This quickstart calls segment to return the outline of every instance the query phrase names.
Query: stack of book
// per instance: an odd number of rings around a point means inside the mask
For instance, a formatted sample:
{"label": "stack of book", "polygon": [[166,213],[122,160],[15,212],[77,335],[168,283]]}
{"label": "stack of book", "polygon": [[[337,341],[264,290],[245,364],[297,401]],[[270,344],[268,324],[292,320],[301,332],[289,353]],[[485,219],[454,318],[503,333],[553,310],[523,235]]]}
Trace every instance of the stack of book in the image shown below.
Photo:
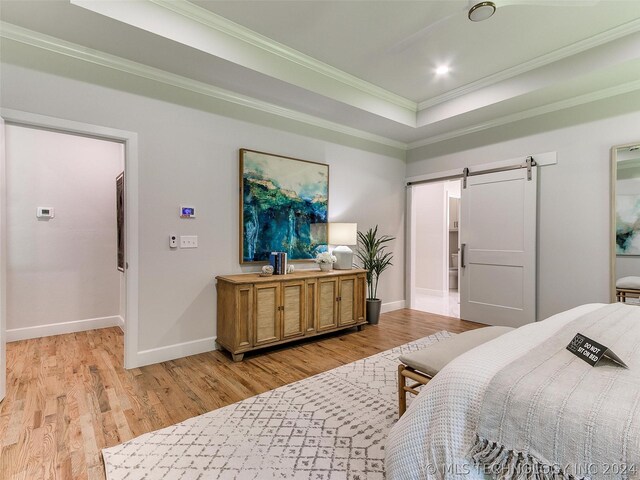
{"label": "stack of book", "polygon": [[274,274],[278,275],[282,275],[287,273],[287,253],[283,252],[271,252],[269,260],[270,265],[274,268]]}

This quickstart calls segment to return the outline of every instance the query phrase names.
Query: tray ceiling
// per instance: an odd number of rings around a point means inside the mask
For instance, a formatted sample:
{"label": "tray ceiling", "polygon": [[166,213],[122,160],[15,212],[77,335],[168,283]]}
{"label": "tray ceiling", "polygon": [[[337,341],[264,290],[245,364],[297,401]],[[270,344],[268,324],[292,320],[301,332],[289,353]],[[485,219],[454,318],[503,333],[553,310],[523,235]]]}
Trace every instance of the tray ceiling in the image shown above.
{"label": "tray ceiling", "polygon": [[[466,19],[464,0],[428,1],[217,1],[152,0],[107,2],[93,0],[3,1],[0,34],[7,39],[32,44],[67,42],[70,49],[85,54],[114,56],[139,67],[157,69],[196,85],[237,94],[286,112],[286,116],[313,116],[337,130],[358,131],[389,140],[388,144],[413,146],[431,143],[516,117],[526,117],[640,89],[640,1],[530,0],[500,7],[492,18],[475,24]],[[448,75],[435,76],[434,69],[441,64],[452,68]],[[436,27],[424,29],[436,21]]]}

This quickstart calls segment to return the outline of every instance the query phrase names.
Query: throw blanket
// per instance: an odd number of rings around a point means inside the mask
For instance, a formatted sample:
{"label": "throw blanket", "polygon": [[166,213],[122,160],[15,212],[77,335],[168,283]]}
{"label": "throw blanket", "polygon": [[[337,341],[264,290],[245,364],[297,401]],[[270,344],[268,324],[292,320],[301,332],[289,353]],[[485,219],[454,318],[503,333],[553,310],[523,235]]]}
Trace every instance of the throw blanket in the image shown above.
{"label": "throw blanket", "polygon": [[[559,479],[589,478],[593,480],[609,478],[640,478],[640,307],[633,308],[620,304],[611,304],[586,314],[567,324],[553,336],[501,370],[491,380],[483,401],[475,444],[471,451],[473,460],[500,479]],[[630,369],[621,368],[604,358],[595,368],[566,350],[566,346],[578,332],[608,347],[626,362]]]}

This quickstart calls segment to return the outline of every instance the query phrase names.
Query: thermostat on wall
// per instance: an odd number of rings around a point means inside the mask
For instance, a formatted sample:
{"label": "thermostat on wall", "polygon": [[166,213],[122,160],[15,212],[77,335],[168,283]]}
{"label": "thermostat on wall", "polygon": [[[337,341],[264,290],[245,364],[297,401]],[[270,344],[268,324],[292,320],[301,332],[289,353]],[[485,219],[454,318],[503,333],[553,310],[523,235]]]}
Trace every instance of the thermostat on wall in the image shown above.
{"label": "thermostat on wall", "polygon": [[180,218],[195,218],[195,207],[191,206],[181,206],[180,209]]}
{"label": "thermostat on wall", "polygon": [[37,218],[43,218],[47,219],[54,218],[54,208],[50,207],[37,207]]}

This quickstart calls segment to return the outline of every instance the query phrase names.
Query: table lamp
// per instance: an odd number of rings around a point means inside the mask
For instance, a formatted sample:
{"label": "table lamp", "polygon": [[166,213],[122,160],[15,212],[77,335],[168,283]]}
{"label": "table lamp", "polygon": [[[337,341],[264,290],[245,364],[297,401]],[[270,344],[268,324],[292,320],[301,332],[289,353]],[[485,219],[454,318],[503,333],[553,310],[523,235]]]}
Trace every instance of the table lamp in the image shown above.
{"label": "table lamp", "polygon": [[357,244],[357,223],[329,223],[329,228],[328,243],[337,247],[331,253],[338,259],[332,268],[339,270],[347,270],[352,269],[353,261],[353,252],[348,246]]}

